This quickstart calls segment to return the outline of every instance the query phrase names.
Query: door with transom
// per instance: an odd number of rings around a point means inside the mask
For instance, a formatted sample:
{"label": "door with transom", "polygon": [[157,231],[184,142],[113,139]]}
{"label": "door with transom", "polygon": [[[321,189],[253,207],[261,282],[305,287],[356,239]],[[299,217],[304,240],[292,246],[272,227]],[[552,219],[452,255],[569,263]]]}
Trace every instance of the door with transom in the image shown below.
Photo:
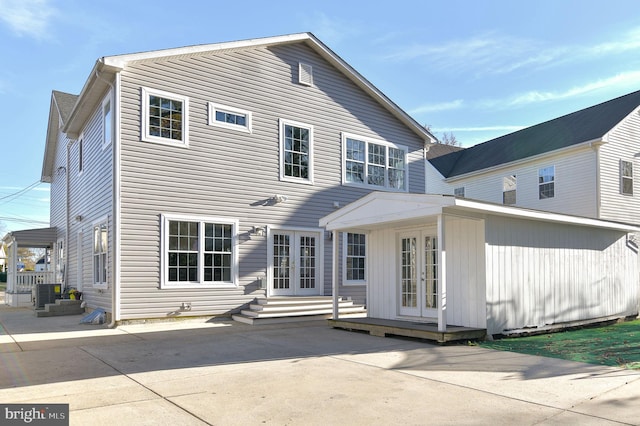
{"label": "door with transom", "polygon": [[320,246],[320,233],[295,231],[283,231],[277,230],[272,233],[271,243],[272,249],[272,269],[270,294],[276,296],[319,295],[321,283]]}
{"label": "door with transom", "polygon": [[435,229],[426,229],[401,233],[399,237],[398,282],[399,304],[399,315],[404,316],[437,318],[438,280],[438,243]]}

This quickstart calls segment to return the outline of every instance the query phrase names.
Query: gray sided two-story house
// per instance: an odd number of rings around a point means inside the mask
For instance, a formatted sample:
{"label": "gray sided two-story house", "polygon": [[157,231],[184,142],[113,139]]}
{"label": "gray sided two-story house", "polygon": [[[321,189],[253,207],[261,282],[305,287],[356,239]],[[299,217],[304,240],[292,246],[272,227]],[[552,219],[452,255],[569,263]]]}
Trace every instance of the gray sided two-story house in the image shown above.
{"label": "gray sided two-story house", "polygon": [[56,229],[56,249],[53,257],[58,276],[66,288],[78,288],[90,309],[103,308],[114,322],[179,315],[220,315],[233,313],[258,298],[332,295],[332,247],[339,247],[341,294],[364,303],[366,291],[366,236],[355,232],[336,236],[319,227],[319,218],[371,192],[425,192],[425,146],[436,139],[312,34],[302,34],[103,57],[96,62],[79,96],[53,91],[42,180],[51,183],[51,227]]}

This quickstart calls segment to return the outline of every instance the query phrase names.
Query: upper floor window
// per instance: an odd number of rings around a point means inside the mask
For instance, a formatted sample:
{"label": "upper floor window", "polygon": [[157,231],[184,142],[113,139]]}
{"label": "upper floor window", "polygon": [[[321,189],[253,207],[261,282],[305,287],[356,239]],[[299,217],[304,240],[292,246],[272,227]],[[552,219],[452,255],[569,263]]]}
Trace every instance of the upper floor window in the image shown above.
{"label": "upper floor window", "polygon": [[366,279],[366,234],[348,233],[344,234],[344,238],[344,275],[345,283],[358,284],[363,284]]}
{"label": "upper floor window", "polygon": [[281,119],[280,122],[280,178],[283,180],[288,180],[306,183],[313,183],[313,127],[311,126]]}
{"label": "upper floor window", "polygon": [[543,199],[552,198],[555,196],[555,166],[550,166],[545,168],[539,169],[539,199]]}
{"label": "upper floor window", "polygon": [[628,161],[620,160],[620,183],[621,193],[625,195],[633,195],[633,163]]}
{"label": "upper floor window", "polygon": [[143,124],[142,138],[146,141],[175,144],[188,145],[188,98],[183,96],[157,90],[142,88]]}
{"label": "upper floor window", "polygon": [[84,154],[83,149],[84,151],[84,145],[82,137],[78,142],[78,174],[82,173],[84,169]]}
{"label": "upper floor window", "polygon": [[113,126],[112,113],[110,96],[103,103],[103,146],[107,146],[112,142]]}
{"label": "upper floor window", "polygon": [[516,204],[516,196],[517,180],[516,175],[510,175],[503,178],[503,204],[507,205],[511,205]]}
{"label": "upper floor window", "polygon": [[407,187],[407,148],[384,142],[343,133],[343,183],[406,191]]}
{"label": "upper floor window", "polygon": [[106,220],[103,221],[95,224],[93,228],[93,278],[94,286],[99,287],[107,287],[108,251],[108,229]]}
{"label": "upper floor window", "polygon": [[163,287],[176,287],[229,285],[233,286],[236,281],[236,251],[235,246],[236,222],[220,219],[201,219],[184,217],[165,217],[163,226],[164,244],[163,256],[164,260],[164,274]]}
{"label": "upper floor window", "polygon": [[215,104],[210,102],[209,105],[209,124],[215,126],[228,128],[230,129],[251,132],[252,128],[252,116],[250,112],[230,107]]}
{"label": "upper floor window", "polygon": [[465,187],[459,187],[454,189],[454,196],[459,197],[465,197]]}

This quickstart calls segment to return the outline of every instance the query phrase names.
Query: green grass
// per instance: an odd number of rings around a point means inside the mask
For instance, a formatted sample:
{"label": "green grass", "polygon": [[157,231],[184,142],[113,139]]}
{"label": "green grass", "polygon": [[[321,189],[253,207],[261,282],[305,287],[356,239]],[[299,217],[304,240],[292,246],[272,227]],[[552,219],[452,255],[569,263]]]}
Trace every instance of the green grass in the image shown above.
{"label": "green grass", "polygon": [[640,370],[640,320],[635,320],[602,327],[582,329],[528,337],[508,338],[492,341],[479,342],[479,346],[487,348],[570,360],[581,362]]}

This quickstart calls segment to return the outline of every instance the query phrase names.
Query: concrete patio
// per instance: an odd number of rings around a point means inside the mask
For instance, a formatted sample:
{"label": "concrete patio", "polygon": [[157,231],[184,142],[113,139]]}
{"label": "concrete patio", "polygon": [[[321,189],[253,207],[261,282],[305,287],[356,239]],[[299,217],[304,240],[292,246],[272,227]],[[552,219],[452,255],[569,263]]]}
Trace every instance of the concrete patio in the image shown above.
{"label": "concrete patio", "polygon": [[121,326],[117,328],[79,324],[80,316],[36,318],[31,309],[1,306],[0,313],[0,400],[4,403],[70,403],[70,425],[214,424],[219,425],[286,424],[290,425],[453,424],[531,425],[578,424],[640,424],[640,372],[496,351],[465,345],[438,346],[416,340],[385,338],[333,329],[323,322],[251,326],[227,320],[189,320]]}

